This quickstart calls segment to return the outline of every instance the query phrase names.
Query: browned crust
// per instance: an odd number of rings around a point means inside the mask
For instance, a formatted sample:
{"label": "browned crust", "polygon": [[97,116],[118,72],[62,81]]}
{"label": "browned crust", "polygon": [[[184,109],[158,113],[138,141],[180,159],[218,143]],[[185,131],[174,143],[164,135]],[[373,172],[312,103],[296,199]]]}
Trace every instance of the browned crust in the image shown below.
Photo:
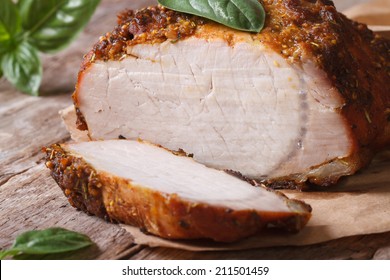
{"label": "browned crust", "polygon": [[174,194],[167,195],[135,185],[129,180],[125,180],[102,172],[98,172],[81,158],[69,154],[59,145],[53,145],[49,148],[43,148],[46,155],[46,165],[51,171],[52,176],[61,188],[72,206],[90,214],[98,216],[107,220],[120,222],[139,227],[145,231],[165,238],[176,239],[186,239],[205,238],[223,242],[232,242],[254,234],[267,227],[277,227],[288,231],[295,232],[303,228],[311,217],[311,207],[300,201],[285,199],[293,213],[278,213],[260,212],[252,210],[245,210],[235,211],[222,207],[217,207],[206,204],[186,201]]}
{"label": "browned crust", "polygon": [[[354,22],[337,12],[332,1],[324,0],[262,0],[267,15],[264,29],[258,34],[251,33],[252,39],[268,46],[289,60],[298,64],[308,60],[313,61],[317,67],[324,71],[333,87],[337,89],[345,102],[340,111],[350,129],[351,138],[354,145],[349,156],[340,160],[353,163],[356,168],[345,175],[349,175],[368,164],[375,153],[390,144],[390,40],[378,36],[368,29],[366,25]],[[83,77],[83,70],[96,60],[120,59],[125,55],[127,46],[143,43],[149,44],[158,43],[168,40],[176,41],[192,36],[204,36],[197,33],[200,29],[215,28],[218,24],[198,17],[172,11],[159,6],[150,7],[137,11],[125,11],[118,16],[118,25],[113,32],[105,34],[86,57],[79,75],[79,84]],[[223,37],[230,44],[234,44],[236,36],[242,32],[224,28]],[[328,179],[314,176],[310,181],[324,185],[336,183],[339,177]],[[87,125],[79,109],[78,112],[78,128],[87,130]],[[75,108],[78,108],[77,93],[77,85],[74,97]]]}
{"label": "browned crust", "polygon": [[107,213],[102,197],[102,184],[94,169],[89,166],[82,159],[68,156],[62,149],[60,145],[53,145],[49,148],[42,148],[43,152],[46,153],[46,167],[51,170],[51,175],[61,188],[71,205],[89,214],[98,216],[107,220],[113,221]]}

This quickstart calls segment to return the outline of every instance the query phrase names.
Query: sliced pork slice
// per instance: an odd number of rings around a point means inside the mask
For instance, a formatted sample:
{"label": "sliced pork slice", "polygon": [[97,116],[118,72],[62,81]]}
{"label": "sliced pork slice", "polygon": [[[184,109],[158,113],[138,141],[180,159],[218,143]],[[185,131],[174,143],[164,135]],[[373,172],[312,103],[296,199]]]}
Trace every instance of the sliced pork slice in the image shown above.
{"label": "sliced pork slice", "polygon": [[137,226],[146,231],[166,238],[178,239],[205,238],[226,242],[234,241],[254,234],[267,227],[277,227],[292,231],[300,230],[310,218],[311,208],[302,202],[288,199],[283,195],[260,187],[255,187],[244,181],[221,171],[208,168],[187,157],[177,156],[166,150],[149,144],[125,140],[109,140],[103,141],[56,145],[46,149],[47,159],[46,165],[51,169],[51,174],[62,189],[72,205],[84,211],[104,218]]}
{"label": "sliced pork slice", "polygon": [[77,120],[77,116],[73,105],[59,111],[59,114],[62,120],[62,122],[70,134],[72,140],[78,142],[89,141],[89,139],[87,131],[78,130],[75,124]]}
{"label": "sliced pork slice", "polygon": [[267,12],[266,28],[258,34],[239,32],[206,20],[156,7],[121,14],[118,27],[113,32],[101,37],[99,42],[86,57],[80,74],[74,97],[78,113],[78,121],[80,129],[88,129],[89,137],[94,140],[113,139],[122,136],[129,139],[143,139],[174,151],[183,150],[197,161],[210,167],[237,171],[250,178],[277,181],[291,180],[297,182],[311,181],[323,185],[334,183],[342,176],[351,174],[368,163],[376,151],[390,144],[390,110],[389,41],[376,36],[363,25],[352,22],[336,11],[331,1],[264,1],[264,5]]}

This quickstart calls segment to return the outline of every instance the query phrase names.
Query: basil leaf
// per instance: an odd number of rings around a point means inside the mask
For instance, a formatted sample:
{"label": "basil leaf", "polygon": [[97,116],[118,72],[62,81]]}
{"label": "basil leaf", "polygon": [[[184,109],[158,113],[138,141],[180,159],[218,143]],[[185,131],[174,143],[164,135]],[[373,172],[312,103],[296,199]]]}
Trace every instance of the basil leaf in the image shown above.
{"label": "basil leaf", "polygon": [[9,40],[19,31],[21,24],[19,14],[16,5],[10,0],[0,0],[0,42],[4,41]]}
{"label": "basil leaf", "polygon": [[207,18],[232,28],[245,31],[256,32],[260,32],[264,25],[265,19],[265,11],[261,4],[258,0],[245,0],[247,1],[239,0],[158,0],[159,4],[176,11],[183,12]]}
{"label": "basil leaf", "polygon": [[8,80],[11,83],[18,89],[26,93],[33,95],[38,95],[38,90],[41,80],[42,72],[42,68],[40,60],[38,54],[37,50],[33,47],[27,42],[22,42],[12,50],[10,50],[4,54],[1,63],[1,67],[4,75]]}
{"label": "basil leaf", "polygon": [[8,256],[13,256],[17,254],[18,254],[19,251],[18,250],[14,250],[10,249],[11,250],[0,251],[0,260],[6,259],[4,258]]}
{"label": "basil leaf", "polygon": [[44,230],[39,230],[26,232],[18,236],[10,249],[6,251],[0,252],[0,259],[1,259],[9,255],[20,255],[27,260],[32,255],[42,255],[62,253],[73,251],[92,245],[93,243],[88,236],[72,231],[60,228],[51,228]]}
{"label": "basil leaf", "polygon": [[78,34],[87,23],[101,0],[24,0],[19,3],[20,14],[23,20],[22,23],[23,28],[26,32],[26,37],[30,43],[41,51],[46,52],[52,52],[57,51],[67,46]]}
{"label": "basil leaf", "polygon": [[12,249],[17,249],[26,254],[38,254],[59,253],[71,251],[75,250],[91,245],[92,241],[85,235],[72,231],[60,228],[51,228],[46,230],[36,231],[31,231],[24,233],[16,238],[15,242]]}
{"label": "basil leaf", "polygon": [[4,41],[0,41],[0,57],[1,57],[7,52],[11,49],[12,49],[15,44],[15,42],[10,40],[6,40]]}

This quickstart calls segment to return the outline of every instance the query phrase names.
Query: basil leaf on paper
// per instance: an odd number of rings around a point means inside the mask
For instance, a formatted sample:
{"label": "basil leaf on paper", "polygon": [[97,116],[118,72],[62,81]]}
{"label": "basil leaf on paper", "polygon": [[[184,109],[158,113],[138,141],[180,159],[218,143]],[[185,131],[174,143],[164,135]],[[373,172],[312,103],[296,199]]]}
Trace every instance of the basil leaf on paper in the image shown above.
{"label": "basil leaf on paper", "polygon": [[264,26],[265,18],[265,12],[263,7],[258,0],[179,0],[158,0],[159,4],[173,10],[188,13],[209,19],[238,30],[254,32],[260,32]]}
{"label": "basil leaf on paper", "polygon": [[0,252],[0,259],[3,259],[7,256],[15,256],[20,254],[24,254],[24,258],[28,258],[28,255],[37,255],[52,254],[63,253],[77,250],[92,245],[93,243],[88,236],[61,228],[51,228],[44,230],[38,230],[25,232],[17,237],[12,247],[8,250]]}
{"label": "basil leaf on paper", "polygon": [[16,5],[10,0],[0,0],[0,44],[2,44],[2,41],[10,40],[19,30],[21,25],[20,23],[20,19],[18,11]]}
{"label": "basil leaf on paper", "polygon": [[60,50],[67,46],[78,34],[87,23],[101,0],[22,0],[19,4],[20,13],[22,20],[22,25],[25,32],[25,36],[29,42],[43,52],[52,52]]}

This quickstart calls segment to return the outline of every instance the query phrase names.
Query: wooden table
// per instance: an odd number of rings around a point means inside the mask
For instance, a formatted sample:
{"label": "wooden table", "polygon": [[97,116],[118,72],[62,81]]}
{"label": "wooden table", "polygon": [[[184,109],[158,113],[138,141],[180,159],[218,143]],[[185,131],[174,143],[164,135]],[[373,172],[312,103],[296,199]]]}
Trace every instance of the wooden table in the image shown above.
{"label": "wooden table", "polygon": [[[40,91],[47,97],[31,97],[17,92],[4,80],[0,80],[0,248],[9,247],[17,235],[27,230],[58,226],[82,232],[90,236],[98,245],[84,251],[68,255],[69,258],[114,259],[390,259],[390,232],[372,235],[348,237],[317,245],[298,247],[287,247],[260,249],[232,252],[191,252],[162,248],[151,248],[133,244],[131,235],[116,225],[107,223],[98,218],[89,216],[71,207],[43,164],[43,155],[40,150],[43,146],[58,142],[68,141],[69,137],[58,115],[59,110],[71,104],[70,94],[73,89],[77,72],[82,56],[103,32],[111,29],[115,22],[114,14],[125,7],[135,8],[155,1],[103,1],[90,24],[77,41],[63,52],[53,56],[44,56],[44,80]],[[350,3],[359,2],[354,0],[348,1],[337,1],[344,8]]]}

